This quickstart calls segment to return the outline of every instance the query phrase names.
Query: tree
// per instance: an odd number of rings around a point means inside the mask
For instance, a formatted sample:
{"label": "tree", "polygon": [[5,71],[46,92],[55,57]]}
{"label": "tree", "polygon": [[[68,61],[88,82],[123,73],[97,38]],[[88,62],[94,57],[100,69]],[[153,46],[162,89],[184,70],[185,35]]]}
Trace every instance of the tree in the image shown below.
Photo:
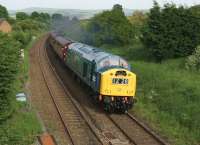
{"label": "tree", "polygon": [[194,14],[199,17],[200,17],[200,5],[194,5],[196,6],[192,6],[190,9],[193,13]]}
{"label": "tree", "polygon": [[76,16],[74,16],[71,21],[72,23],[76,23],[80,21],[79,20]]}
{"label": "tree", "polygon": [[43,13],[39,13],[35,11],[35,13],[34,11],[31,15],[31,19],[41,22],[46,23],[46,24],[49,23],[51,18],[49,14],[47,13],[45,13],[41,12]]}
{"label": "tree", "polygon": [[181,6],[177,8],[176,5],[172,4],[165,4],[163,9],[161,11],[161,9],[157,2],[154,2],[154,6],[150,11],[148,15],[149,17],[147,21],[146,29],[144,29],[142,40],[146,47],[153,56],[160,63],[163,59],[180,57],[185,56],[187,56],[193,53],[195,48],[196,48],[200,41],[200,26],[199,21],[189,9],[182,6]]}
{"label": "tree", "polygon": [[135,38],[139,38],[140,37],[142,33],[142,29],[143,29],[145,25],[147,20],[147,16],[144,12],[140,11],[137,11],[133,12],[132,16],[129,16],[128,18],[132,25],[133,25],[133,29],[135,36]]}
{"label": "tree", "polygon": [[52,19],[55,20],[59,20],[63,19],[63,15],[58,13],[54,13],[52,16]]}
{"label": "tree", "polygon": [[20,47],[23,48],[31,41],[31,33],[27,31],[25,32],[21,30],[22,31],[14,31],[12,34],[13,38],[19,42],[21,44]]}
{"label": "tree", "polygon": [[19,20],[24,20],[29,18],[29,15],[23,12],[17,12],[16,15],[16,19]]}
{"label": "tree", "polygon": [[15,81],[17,72],[18,72],[19,54],[19,44],[10,36],[9,35],[0,33],[0,76],[0,121],[4,120],[5,119],[11,114],[13,109],[12,107],[11,100],[13,99],[12,96],[14,96],[13,87],[13,82]]}
{"label": "tree", "polygon": [[7,7],[5,7],[1,5],[0,6],[0,18],[8,18],[9,16],[8,17],[8,12],[6,8]]}
{"label": "tree", "polygon": [[35,11],[31,13],[31,18],[34,19],[38,18],[40,15],[38,12]]}
{"label": "tree", "polygon": [[110,11],[105,11],[102,13],[98,14],[92,18],[90,22],[88,24],[87,30],[91,35],[91,42],[96,45],[100,45],[104,43],[109,44],[120,45],[124,45],[130,43],[133,37],[132,25],[131,24],[126,17],[123,11],[122,6],[117,4],[118,5],[114,5],[112,10]]}
{"label": "tree", "polygon": [[49,22],[51,18],[49,14],[47,13],[40,13],[40,16],[43,22]]}
{"label": "tree", "polygon": [[14,25],[16,23],[16,19],[11,17],[7,18],[7,21],[12,25]]}
{"label": "tree", "polygon": [[195,49],[195,53],[194,51],[193,55],[189,56],[187,59],[186,64],[186,68],[191,70],[195,70],[199,71],[200,69],[200,46],[199,46]]}

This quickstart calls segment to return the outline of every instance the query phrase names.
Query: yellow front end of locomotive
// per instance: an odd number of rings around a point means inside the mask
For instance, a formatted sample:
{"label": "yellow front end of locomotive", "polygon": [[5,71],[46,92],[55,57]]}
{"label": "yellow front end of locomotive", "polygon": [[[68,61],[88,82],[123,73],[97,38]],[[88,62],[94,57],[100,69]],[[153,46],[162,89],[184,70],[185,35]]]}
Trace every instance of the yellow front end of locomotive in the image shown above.
{"label": "yellow front end of locomotive", "polygon": [[115,97],[116,96],[133,97],[135,96],[136,88],[136,75],[133,73],[125,69],[111,69],[107,71],[106,71],[101,74],[100,90],[100,94],[104,96],[111,96]]}

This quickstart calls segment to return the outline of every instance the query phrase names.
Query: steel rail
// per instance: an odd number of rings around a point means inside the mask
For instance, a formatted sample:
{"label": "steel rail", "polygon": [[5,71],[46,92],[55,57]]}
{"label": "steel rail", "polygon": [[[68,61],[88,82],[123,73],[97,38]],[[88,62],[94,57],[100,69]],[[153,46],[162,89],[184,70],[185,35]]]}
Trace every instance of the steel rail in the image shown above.
{"label": "steel rail", "polygon": [[72,144],[72,145],[76,145],[75,144],[73,140],[69,130],[68,131],[68,126],[66,126],[66,125],[61,114],[61,112],[58,106],[55,101],[53,94],[53,93],[50,88],[48,84],[44,70],[42,67],[43,66],[42,64],[40,50],[44,47],[45,41],[43,40],[40,44],[38,50],[38,56],[39,66],[43,76],[43,78],[47,88],[52,100],[54,105],[55,105],[56,110],[59,116],[61,122],[64,128],[66,135],[69,137]]}
{"label": "steel rail", "polygon": [[90,123],[89,122],[87,118],[86,117],[86,116],[83,111],[79,105],[73,98],[71,94],[67,89],[63,83],[61,79],[55,70],[55,69],[51,63],[49,58],[47,54],[47,47],[43,48],[45,49],[45,55],[47,59],[49,65],[51,69],[55,75],[59,83],[62,87],[66,95],[69,96],[70,100],[77,110],[82,117],[85,121],[88,126],[92,132],[101,144],[103,145],[104,143],[100,138],[98,133],[95,131],[94,126]]}
{"label": "steel rail", "polygon": [[148,133],[156,140],[162,144],[163,145],[169,145],[169,143],[168,143],[159,136],[152,130],[143,123],[140,121],[135,117],[131,114],[127,112],[128,113],[126,113],[129,118],[135,122]]}

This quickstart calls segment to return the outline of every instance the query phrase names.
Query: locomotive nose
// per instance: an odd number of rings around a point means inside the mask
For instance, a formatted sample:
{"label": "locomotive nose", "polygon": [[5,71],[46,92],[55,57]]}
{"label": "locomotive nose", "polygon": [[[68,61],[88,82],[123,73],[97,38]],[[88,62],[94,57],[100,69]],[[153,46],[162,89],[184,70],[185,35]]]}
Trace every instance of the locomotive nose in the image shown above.
{"label": "locomotive nose", "polygon": [[136,75],[133,73],[127,70],[123,69],[113,69],[106,71],[101,74],[100,92],[102,95],[111,96],[126,96],[133,97],[135,96],[136,82]]}

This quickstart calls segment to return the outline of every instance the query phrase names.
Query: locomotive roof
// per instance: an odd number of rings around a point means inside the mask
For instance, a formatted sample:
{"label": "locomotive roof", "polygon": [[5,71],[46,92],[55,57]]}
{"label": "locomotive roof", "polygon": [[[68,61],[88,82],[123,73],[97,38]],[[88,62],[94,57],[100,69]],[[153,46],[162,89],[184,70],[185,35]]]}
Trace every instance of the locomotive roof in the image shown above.
{"label": "locomotive roof", "polygon": [[93,61],[98,62],[105,58],[109,56],[115,56],[102,50],[98,48],[93,47],[82,43],[73,43],[69,45],[69,49],[71,49],[77,52],[82,55],[82,56],[90,61],[95,60]]}

